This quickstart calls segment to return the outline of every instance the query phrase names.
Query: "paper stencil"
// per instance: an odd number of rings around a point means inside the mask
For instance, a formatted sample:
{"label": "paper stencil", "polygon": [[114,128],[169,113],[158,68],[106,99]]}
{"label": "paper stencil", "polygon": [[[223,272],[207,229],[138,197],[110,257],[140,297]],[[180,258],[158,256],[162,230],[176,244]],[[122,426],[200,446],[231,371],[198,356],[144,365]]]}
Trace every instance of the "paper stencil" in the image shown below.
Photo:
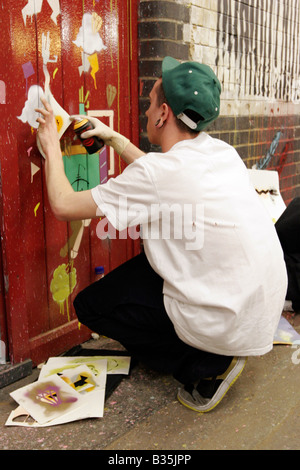
{"label": "paper stencil", "polygon": [[[11,395],[20,405],[17,409],[12,411],[6,423],[7,426],[41,427],[57,425],[88,418],[103,418],[105,397],[106,375],[106,370],[107,360],[101,359],[95,368],[97,377],[87,365],[64,365],[61,371],[56,374],[44,378],[41,376],[48,374],[47,365],[44,365],[40,374],[39,379],[36,383],[18,390]],[[48,412],[46,418],[44,408],[51,405],[54,408],[50,408],[51,414]],[[36,398],[34,403],[32,403],[32,396]],[[63,404],[68,402],[70,406]]]}
{"label": "paper stencil", "polygon": [[68,385],[63,379],[56,375],[44,380],[39,381],[21,388],[11,393],[10,394],[20,406],[22,406],[32,417],[36,421],[40,424],[44,424],[54,419],[59,417],[63,414],[79,408],[84,402],[84,398],[75,390]]}
{"label": "paper stencil", "polygon": [[86,371],[88,370],[92,375],[93,379],[96,383],[97,387],[103,388],[104,390],[106,384],[107,364],[107,359],[103,358],[96,360],[79,361],[77,362],[69,361],[68,358],[58,357],[60,358],[49,358],[46,364],[42,367],[40,374],[40,378],[46,378],[55,374],[63,375],[71,378],[80,372],[80,367],[83,367]]}
{"label": "paper stencil", "polygon": [[46,372],[49,375],[60,372],[68,367],[75,367],[81,364],[86,364],[92,371],[97,378],[102,372],[103,374],[103,360],[107,360],[107,374],[123,374],[125,375],[129,373],[130,361],[131,358],[128,356],[115,356],[94,356],[62,357],[57,357],[49,358],[46,365],[42,369],[41,373],[45,377]]}
{"label": "paper stencil", "polygon": [[63,380],[75,390],[80,393],[88,393],[95,390],[97,386],[96,379],[91,371],[88,367],[83,365],[84,366],[79,366],[73,369],[67,369],[58,374]]}

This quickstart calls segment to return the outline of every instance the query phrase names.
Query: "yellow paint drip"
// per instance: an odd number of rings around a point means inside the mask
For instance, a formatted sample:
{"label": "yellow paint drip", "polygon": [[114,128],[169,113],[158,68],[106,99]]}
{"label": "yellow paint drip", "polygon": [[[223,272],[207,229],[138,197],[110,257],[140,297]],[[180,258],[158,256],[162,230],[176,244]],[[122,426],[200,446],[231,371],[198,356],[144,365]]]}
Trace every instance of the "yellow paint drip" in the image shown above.
{"label": "yellow paint drip", "polygon": [[70,321],[69,304],[69,297],[73,291],[76,285],[77,281],[76,269],[74,267],[72,262],[70,263],[61,265],[56,268],[53,274],[53,278],[50,285],[50,290],[52,294],[53,299],[59,306],[61,315],[64,315],[64,307],[66,303],[68,321]]}
{"label": "yellow paint drip", "polygon": [[40,203],[39,203],[35,206],[34,210],[35,218],[37,215],[37,211],[40,205]]}

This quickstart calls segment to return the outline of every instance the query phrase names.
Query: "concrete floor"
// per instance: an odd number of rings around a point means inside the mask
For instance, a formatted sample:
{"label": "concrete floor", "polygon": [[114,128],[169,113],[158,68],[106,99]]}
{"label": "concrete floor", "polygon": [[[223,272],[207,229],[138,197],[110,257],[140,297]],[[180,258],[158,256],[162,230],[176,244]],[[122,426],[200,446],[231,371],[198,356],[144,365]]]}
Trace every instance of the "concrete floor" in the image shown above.
{"label": "concrete floor", "polygon": [[[88,419],[53,427],[39,428],[7,427],[5,423],[11,411],[16,408],[16,402],[8,395],[12,391],[34,381],[40,372],[35,368],[31,375],[0,390],[0,450],[99,450],[116,451],[126,450],[179,451],[187,453],[196,450],[300,450],[300,346],[294,347],[283,345],[276,345],[270,353],[264,356],[249,358],[243,373],[218,406],[210,413],[198,414],[184,407],[176,399],[176,393],[179,385],[172,377],[155,373],[138,364],[133,370],[130,376],[125,377],[105,403],[104,417],[99,419]],[[118,344],[109,340],[101,339],[86,343],[85,347],[95,347],[115,349],[122,349]],[[300,322],[297,315],[297,321],[293,320],[296,331],[300,332]]]}

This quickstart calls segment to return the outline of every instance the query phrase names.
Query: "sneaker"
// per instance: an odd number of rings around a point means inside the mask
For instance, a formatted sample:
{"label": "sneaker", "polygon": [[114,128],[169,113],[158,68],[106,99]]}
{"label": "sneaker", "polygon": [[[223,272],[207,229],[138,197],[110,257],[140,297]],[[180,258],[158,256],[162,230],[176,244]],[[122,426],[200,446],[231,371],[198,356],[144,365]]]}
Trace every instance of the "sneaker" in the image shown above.
{"label": "sneaker", "polygon": [[179,389],[177,397],[180,403],[189,408],[195,411],[202,412],[207,412],[212,410],[222,399],[241,373],[245,366],[248,357],[234,357],[228,368],[224,374],[213,378],[203,379],[200,380],[196,387],[194,385],[186,386],[183,389]]}

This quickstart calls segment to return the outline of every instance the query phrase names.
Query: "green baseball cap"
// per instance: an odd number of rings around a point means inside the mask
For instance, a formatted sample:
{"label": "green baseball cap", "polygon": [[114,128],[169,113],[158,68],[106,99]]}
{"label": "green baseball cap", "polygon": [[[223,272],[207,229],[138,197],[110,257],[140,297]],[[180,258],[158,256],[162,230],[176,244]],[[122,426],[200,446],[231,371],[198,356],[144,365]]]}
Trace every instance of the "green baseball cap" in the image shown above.
{"label": "green baseball cap", "polygon": [[[201,131],[218,117],[220,112],[220,102],[221,86],[217,77],[213,71],[209,66],[195,62],[186,62],[182,63],[171,57],[165,57],[162,64],[162,82],[165,95],[172,110],[176,116],[192,129]],[[195,117],[195,113],[200,116]]]}

